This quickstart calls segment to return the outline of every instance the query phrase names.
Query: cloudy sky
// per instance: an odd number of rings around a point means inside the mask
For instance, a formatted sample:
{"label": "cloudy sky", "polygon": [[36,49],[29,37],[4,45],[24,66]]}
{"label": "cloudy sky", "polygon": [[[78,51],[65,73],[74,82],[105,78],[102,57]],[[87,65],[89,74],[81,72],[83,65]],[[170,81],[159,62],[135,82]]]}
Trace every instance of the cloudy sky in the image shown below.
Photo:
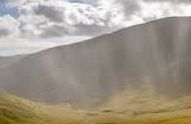
{"label": "cloudy sky", "polygon": [[126,27],[165,17],[174,16],[191,16],[191,0],[0,0],[0,55],[10,55],[24,53],[28,53],[43,49],[52,47],[63,44],[68,44],[90,38],[106,33],[108,33]]}

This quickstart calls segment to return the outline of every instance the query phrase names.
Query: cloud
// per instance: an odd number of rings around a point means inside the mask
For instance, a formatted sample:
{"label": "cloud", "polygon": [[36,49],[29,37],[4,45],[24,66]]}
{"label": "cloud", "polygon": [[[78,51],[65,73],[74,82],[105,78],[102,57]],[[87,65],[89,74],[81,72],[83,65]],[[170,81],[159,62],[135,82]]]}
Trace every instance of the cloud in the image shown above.
{"label": "cloud", "polygon": [[17,20],[18,20],[20,24],[19,28],[22,35],[21,37],[30,38],[34,37],[39,38],[65,37],[66,36],[92,36],[92,37],[119,29],[125,26],[129,26],[132,22],[135,16],[133,14],[140,9],[138,3],[133,0],[110,0],[108,3],[108,0],[99,0],[95,1],[91,0],[82,0],[84,3],[72,3],[67,0],[9,0],[10,3],[17,6],[20,13],[20,15]]}
{"label": "cloud", "polygon": [[[81,2],[71,2],[71,0],[6,0],[10,3],[7,5],[16,7],[19,13],[19,16],[14,18],[9,16],[0,17],[0,41],[9,41],[9,43],[1,42],[0,47],[6,46],[10,45],[20,48],[23,41],[23,46],[29,47],[30,46],[37,48],[38,47],[50,47],[61,44],[67,43],[72,43],[78,41],[79,37],[81,40],[96,36],[130,26],[165,17],[174,16],[189,16],[190,15],[191,4],[188,4],[190,0],[124,0],[81,0]],[[15,45],[18,43],[20,45]],[[39,46],[36,44],[41,44]]]}
{"label": "cloud", "polygon": [[63,16],[62,18],[63,14],[63,10],[64,12],[65,10],[64,6],[61,11],[60,9],[62,9],[58,7],[53,5],[45,4],[40,4],[35,7],[34,8],[34,12],[36,15],[40,15],[44,16],[50,20],[51,21],[59,22],[63,22]]}
{"label": "cloud", "polygon": [[115,2],[121,4],[123,6],[124,12],[126,15],[130,15],[136,13],[134,12],[140,11],[141,7],[140,9],[140,3],[139,5],[140,1],[141,0],[115,0]]}
{"label": "cloud", "polygon": [[[178,0],[162,0],[160,1],[172,1],[167,3],[161,2],[158,0],[109,0],[81,0],[83,3],[72,3],[67,0],[8,0],[12,3],[17,3],[20,14],[18,20],[20,24],[19,28],[21,33],[22,33],[22,37],[29,38],[33,37],[42,38],[64,37],[67,36],[95,36],[122,28],[128,26],[159,18],[164,17],[175,15],[181,13],[185,13],[186,9],[182,9],[184,8],[180,5],[170,3],[176,1],[178,2]],[[183,0],[185,2],[189,1]]]}
{"label": "cloud", "polygon": [[66,1],[58,0],[53,1],[49,0],[50,1],[36,2],[28,2],[20,6],[20,14],[19,21],[21,22],[22,26],[21,25],[21,30],[25,36],[33,35],[33,36],[46,38],[53,37],[61,37],[69,35],[73,36],[76,35],[80,36],[83,35],[89,36],[93,36],[105,33],[111,31],[115,30],[120,27],[122,27],[125,17],[121,6],[116,6],[112,3],[108,4],[105,3],[109,3],[103,0],[101,0],[98,2],[96,6],[90,5],[91,4],[79,3],[71,3]]}
{"label": "cloud", "polygon": [[[20,19],[23,25],[21,27],[23,34],[29,34],[25,36],[33,36],[45,38],[56,37],[62,37],[70,35],[73,36],[95,36],[122,28],[128,26],[141,23],[152,20],[164,17],[179,15],[188,15],[188,5],[178,4],[172,2],[181,2],[177,0],[135,0],[109,0],[111,1],[105,0],[80,0],[84,3],[72,3],[67,0],[43,0],[39,1],[35,0],[26,0],[24,4],[20,8],[21,14]],[[183,0],[182,4],[189,1]],[[162,1],[172,1],[170,2],[160,2]]]}
{"label": "cloud", "polygon": [[143,1],[150,2],[166,2],[179,3],[191,3],[191,1],[189,0],[145,0]]}
{"label": "cloud", "polygon": [[[166,17],[181,16],[179,17],[184,16],[191,16],[191,14],[189,10],[191,9],[191,4],[177,4],[170,2],[155,2],[157,1],[149,3],[146,2],[143,2],[139,5],[141,5],[141,9],[142,11],[138,13],[139,17],[141,17],[145,22],[158,19]],[[148,5],[149,4],[149,7]]]}
{"label": "cloud", "polygon": [[13,37],[19,34],[19,30],[18,25],[19,27],[19,22],[14,18],[10,16],[4,16],[0,17],[0,38],[5,37]]}

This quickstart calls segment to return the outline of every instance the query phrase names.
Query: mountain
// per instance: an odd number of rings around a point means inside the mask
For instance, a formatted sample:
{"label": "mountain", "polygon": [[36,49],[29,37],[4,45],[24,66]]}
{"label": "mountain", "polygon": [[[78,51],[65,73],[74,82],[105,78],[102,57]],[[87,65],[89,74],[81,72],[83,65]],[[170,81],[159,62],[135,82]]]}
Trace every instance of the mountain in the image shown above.
{"label": "mountain", "polygon": [[15,95],[33,100],[54,104],[67,103],[81,107],[94,106],[100,105],[109,100],[111,96],[127,89],[134,90],[138,90],[144,87],[148,87],[158,95],[160,95],[169,99],[178,99],[190,95],[191,91],[191,48],[190,34],[191,32],[191,17],[174,17],[172,18],[166,18],[140,25],[135,26],[118,31],[111,34],[107,34],[93,39],[82,42],[50,49],[37,53],[25,56],[20,60],[0,69],[0,88]]}
{"label": "mountain", "polygon": [[0,68],[5,68],[13,64],[18,62],[19,61],[26,56],[24,55],[16,55],[16,56],[2,57],[0,57]]}

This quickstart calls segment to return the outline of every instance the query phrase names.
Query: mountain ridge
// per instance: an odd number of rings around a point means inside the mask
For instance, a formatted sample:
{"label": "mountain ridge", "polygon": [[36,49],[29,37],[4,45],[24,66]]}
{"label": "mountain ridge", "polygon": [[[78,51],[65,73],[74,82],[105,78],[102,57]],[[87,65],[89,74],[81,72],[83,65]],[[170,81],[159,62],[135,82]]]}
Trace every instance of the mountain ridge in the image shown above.
{"label": "mountain ridge", "polygon": [[[107,34],[90,40],[65,46],[60,46],[26,56],[19,61],[1,70],[0,77],[1,81],[0,86],[2,89],[15,94],[19,96],[41,101],[50,102],[69,102],[76,103],[74,102],[90,103],[91,104],[98,99],[102,100],[107,99],[108,95],[114,94],[127,86],[132,87],[132,89],[139,88],[139,85],[144,85],[144,78],[147,77],[154,84],[157,91],[168,96],[175,95],[175,97],[190,93],[189,89],[190,87],[189,83],[190,79],[189,77],[190,67],[190,53],[189,46],[191,45],[189,41],[189,26],[191,26],[191,19],[188,17],[184,18],[172,17],[171,18],[163,19],[120,30],[111,34]],[[172,89],[168,88],[173,84]],[[83,96],[83,100],[79,99]]]}

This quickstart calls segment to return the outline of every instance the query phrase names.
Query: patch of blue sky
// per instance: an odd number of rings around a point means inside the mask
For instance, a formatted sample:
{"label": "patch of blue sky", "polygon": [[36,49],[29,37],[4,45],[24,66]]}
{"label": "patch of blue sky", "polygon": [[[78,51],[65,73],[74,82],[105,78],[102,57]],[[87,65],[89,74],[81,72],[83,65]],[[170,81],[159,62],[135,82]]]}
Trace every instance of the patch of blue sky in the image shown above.
{"label": "patch of blue sky", "polygon": [[9,6],[6,0],[0,0],[0,16],[7,15],[9,15],[13,17],[18,17],[19,15],[19,13],[17,7],[11,6]]}

